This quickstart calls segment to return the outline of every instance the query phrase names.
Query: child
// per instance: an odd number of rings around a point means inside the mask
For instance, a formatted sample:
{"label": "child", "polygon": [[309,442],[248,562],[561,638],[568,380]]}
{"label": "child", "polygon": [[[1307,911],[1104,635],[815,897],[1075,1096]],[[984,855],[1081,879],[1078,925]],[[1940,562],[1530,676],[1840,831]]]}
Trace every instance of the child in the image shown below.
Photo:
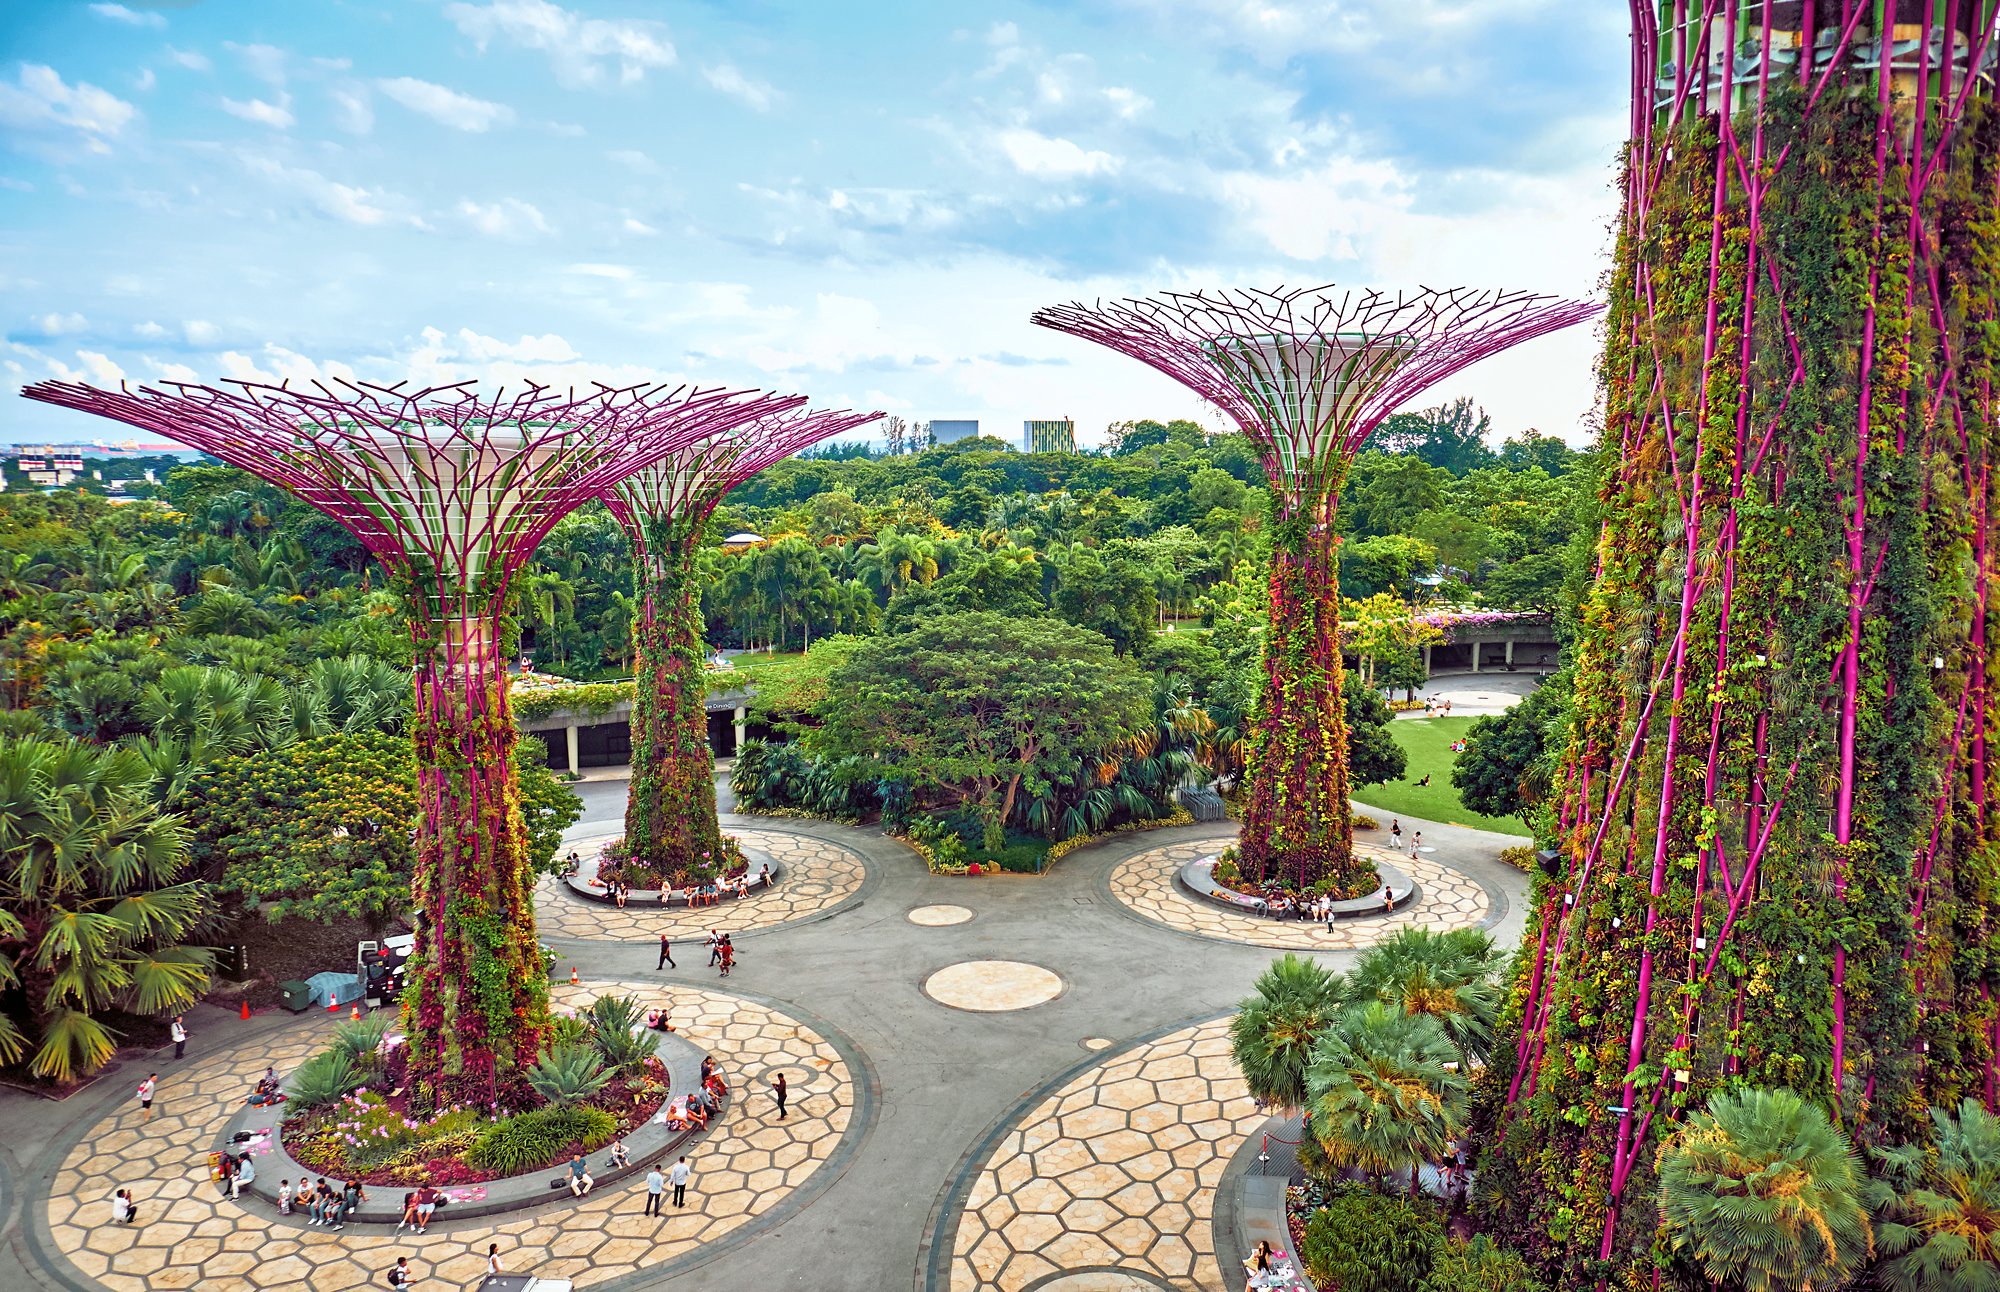
{"label": "child", "polygon": [[288,1215],[293,1214],[293,1189],[289,1178],[281,1179],[278,1195],[278,1210],[280,1215]]}

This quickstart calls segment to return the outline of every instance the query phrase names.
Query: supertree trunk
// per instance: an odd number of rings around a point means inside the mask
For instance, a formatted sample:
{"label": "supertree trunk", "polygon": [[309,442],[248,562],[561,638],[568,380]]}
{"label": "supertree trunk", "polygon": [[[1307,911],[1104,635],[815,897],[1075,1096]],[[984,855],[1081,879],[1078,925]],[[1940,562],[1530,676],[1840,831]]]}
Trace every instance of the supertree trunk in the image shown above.
{"label": "supertree trunk", "polygon": [[508,1104],[520,1094],[509,1086],[536,1056],[547,1014],[547,993],[531,899],[534,879],[513,765],[516,729],[511,715],[499,621],[474,607],[449,618],[413,617],[416,691],[412,733],[421,803],[412,886],[417,915],[408,1042],[410,1082],[421,1097],[436,1103]]}
{"label": "supertree trunk", "polygon": [[1696,12],[1677,1],[1635,8],[1635,107],[1604,369],[1607,400],[1598,579],[1582,609],[1575,703],[1558,813],[1567,869],[1542,881],[1503,1030],[1515,1037],[1484,1078],[1477,1119],[1491,1141],[1480,1171],[1496,1220],[1569,1286],[1650,1269],[1658,1139],[1720,1084],[1787,1086],[1816,1101],[1863,1142],[1923,1139],[1923,1108],[1993,1089],[1996,837],[1983,751],[1996,717],[1987,700],[1995,429],[1990,331],[2000,274],[1995,125],[1981,76],[1994,48],[1992,3],[1893,6],[1854,1]]}
{"label": "supertree trunk", "polygon": [[1128,353],[1214,402],[1258,448],[1271,486],[1274,533],[1269,634],[1248,762],[1249,794],[1239,865],[1246,876],[1305,888],[1329,877],[1348,887],[1372,887],[1372,866],[1357,862],[1352,847],[1333,516],[1339,489],[1357,452],[1383,418],[1433,384],[1490,354],[1590,318],[1599,307],[1527,293],[1421,289],[1412,293],[1328,288],[1178,293],[1094,305],[1074,304],[1038,311],[1032,321]]}
{"label": "supertree trunk", "polygon": [[1332,524],[1338,481],[1299,512],[1275,522],[1270,575],[1270,622],[1263,652],[1264,682],[1253,717],[1247,773],[1248,799],[1240,852],[1242,874],[1257,880],[1278,880],[1302,890],[1327,877],[1346,884],[1361,876],[1353,854],[1337,572],[1337,537]]}
{"label": "supertree trunk", "polygon": [[678,522],[661,521],[634,565],[640,611],[634,630],[636,684],[631,722],[633,767],[626,817],[626,850],[633,863],[669,874],[683,868],[718,868],[724,853],[713,784],[714,768],[708,737],[703,661],[703,620],[695,561],[705,526],[704,516]]}

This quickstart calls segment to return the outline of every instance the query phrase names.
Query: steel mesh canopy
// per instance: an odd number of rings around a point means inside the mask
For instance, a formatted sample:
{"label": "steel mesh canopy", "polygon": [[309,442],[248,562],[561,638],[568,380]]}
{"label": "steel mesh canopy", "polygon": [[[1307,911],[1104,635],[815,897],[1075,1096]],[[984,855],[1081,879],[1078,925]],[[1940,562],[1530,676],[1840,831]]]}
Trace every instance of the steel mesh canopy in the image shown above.
{"label": "steel mesh canopy", "polygon": [[678,385],[597,386],[585,393],[536,385],[482,395],[468,382],[418,389],[344,382],[305,389],[243,381],[218,387],[181,383],[109,390],[63,381],[27,386],[24,396],[129,423],[192,446],[287,489],[342,524],[393,573],[410,578],[438,611],[497,593],[558,519],[637,469],[743,423],[799,407],[804,397]]}
{"label": "steel mesh canopy", "polygon": [[816,410],[792,407],[740,423],[708,439],[677,448],[650,466],[626,476],[603,492],[602,500],[643,549],[647,519],[705,517],[730,490],[770,466],[811,445],[884,416],[880,411]]}
{"label": "steel mesh canopy", "polygon": [[1077,302],[1035,312],[1032,323],[1082,337],[1140,360],[1190,388],[1230,417],[1262,449],[1273,483],[1297,502],[1296,487],[1353,455],[1383,418],[1436,382],[1513,345],[1578,323],[1602,311],[1602,305],[1525,292],[1463,289],[1394,292],[1340,288],[1331,284],[1316,288],[1174,292],[1089,305]]}

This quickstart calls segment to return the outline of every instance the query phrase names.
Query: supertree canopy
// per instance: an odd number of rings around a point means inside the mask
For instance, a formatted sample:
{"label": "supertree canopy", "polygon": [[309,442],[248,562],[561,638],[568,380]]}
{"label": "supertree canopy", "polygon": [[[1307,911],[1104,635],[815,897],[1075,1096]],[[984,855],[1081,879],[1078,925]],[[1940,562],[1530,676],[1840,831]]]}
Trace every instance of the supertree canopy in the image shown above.
{"label": "supertree canopy", "polygon": [[1994,375],[2000,264],[2000,120],[1994,112],[1995,0],[1817,0],[1747,4],[1634,2],[1633,112],[1604,362],[1606,401],[1597,580],[1582,608],[1570,742],[1549,831],[1561,849],[1540,881],[1501,1048],[1481,1094],[1482,1186],[1508,1229],[1554,1273],[1575,1282],[1653,1270],[1659,1141],[1720,1085],[1786,1086],[1823,1106],[1862,1146],[1922,1140],[1926,1107],[1995,1097],[1996,990],[2000,985],[2000,857],[1988,764],[1992,736]]}
{"label": "supertree canopy", "polygon": [[1334,519],[1339,494],[1355,453],[1384,417],[1437,382],[1486,356],[1593,316],[1600,306],[1519,292],[1461,290],[1392,292],[1317,289],[1175,293],[1095,305],[1071,304],[1037,312],[1032,322],[1079,336],[1137,358],[1194,390],[1229,416],[1258,448],[1272,487],[1273,548],[1264,674],[1248,762],[1249,802],[1242,834],[1240,867],[1246,877],[1307,887],[1326,876],[1348,884],[1366,876],[1352,853]]}
{"label": "supertree canopy", "polygon": [[710,434],[799,405],[801,398],[684,387],[599,387],[584,395],[536,386],[482,396],[468,383],[421,389],[348,384],[306,390],[258,384],[102,390],[69,382],[27,387],[25,396],[126,422],[192,446],[290,491],[347,528],[384,566],[407,603],[416,648],[414,740],[421,804],[413,893],[417,915],[412,991],[404,998],[411,1076],[416,1088],[439,1101],[501,1102],[518,1093],[520,1073],[536,1056],[546,1020],[546,986],[530,903],[533,879],[511,762],[516,733],[509,705],[501,622],[510,579],[562,515],[629,475]]}
{"label": "supertree canopy", "polygon": [[717,818],[702,669],[703,621],[695,563],[708,519],[726,493],[768,466],[812,444],[877,419],[882,414],[800,409],[746,422],[711,439],[677,450],[654,465],[625,477],[603,494],[604,502],[626,530],[634,549],[637,614],[634,630],[636,683],[631,723],[632,773],[622,853],[629,862],[667,879],[719,868],[724,849]]}

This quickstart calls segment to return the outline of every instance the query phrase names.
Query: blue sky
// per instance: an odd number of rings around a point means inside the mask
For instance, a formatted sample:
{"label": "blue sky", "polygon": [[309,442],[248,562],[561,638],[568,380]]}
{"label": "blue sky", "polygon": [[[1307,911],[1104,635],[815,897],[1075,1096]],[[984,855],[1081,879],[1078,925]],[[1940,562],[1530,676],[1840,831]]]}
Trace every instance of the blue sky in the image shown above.
{"label": "blue sky", "polygon": [[[0,337],[0,442],[106,437],[89,419],[25,402],[10,392],[48,375],[104,382],[358,374],[363,379],[692,380],[803,391],[820,404],[881,407],[913,419],[971,417],[1017,441],[1022,419],[1073,415],[1087,441],[1115,418],[1217,414],[1137,363],[1026,323],[1032,308],[1074,298],[1205,286],[1478,284],[1590,295],[1603,272],[1627,76],[1623,6],[1551,0],[1083,0],[985,4],[903,0],[420,0],[14,0],[0,12]],[[1591,333],[1579,328],[1487,362],[1437,392],[1480,397],[1500,428],[1583,436],[1593,400]]]}

